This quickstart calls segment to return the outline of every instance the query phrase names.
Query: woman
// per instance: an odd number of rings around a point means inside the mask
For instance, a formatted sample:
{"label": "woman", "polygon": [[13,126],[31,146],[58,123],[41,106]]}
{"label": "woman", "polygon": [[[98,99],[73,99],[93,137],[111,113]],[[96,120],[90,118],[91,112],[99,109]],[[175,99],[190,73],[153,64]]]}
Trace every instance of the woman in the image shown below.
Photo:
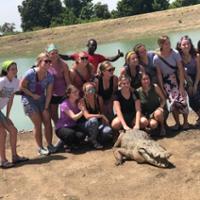
{"label": "woman", "polygon": [[51,64],[50,68],[47,70],[53,75],[54,79],[53,88],[51,102],[50,100],[50,105],[51,117],[55,125],[58,119],[58,106],[64,99],[65,90],[70,83],[69,73],[69,69],[68,66],[59,56],[57,47],[53,44],[50,44],[47,48],[46,50],[52,63]]}
{"label": "woman", "polygon": [[97,94],[102,97],[103,101],[103,105],[105,113],[104,113],[106,117],[110,120],[112,120],[114,116],[113,113],[113,98],[114,94],[117,90],[118,86],[118,80],[117,76],[114,75],[114,71],[115,69],[111,64],[111,63],[107,61],[103,61],[99,66],[98,75],[95,79]]}
{"label": "woman", "polygon": [[89,140],[96,149],[102,149],[104,144],[112,140],[112,130],[110,126],[109,127],[109,122],[105,115],[103,115],[103,102],[101,97],[97,95],[95,83],[89,82],[88,82],[83,85],[83,89],[84,95],[82,101],[82,107],[83,115],[87,121],[83,123],[83,125],[88,131],[89,136]]}
{"label": "woman", "polygon": [[143,66],[145,70],[145,72],[147,72],[151,77],[151,79],[153,83],[157,83],[156,70],[156,69],[153,63],[153,58],[155,54],[153,51],[147,51],[145,45],[141,43],[137,44],[136,44],[133,49],[136,53],[138,57],[139,61],[139,64]]}
{"label": "woman", "polygon": [[[13,101],[14,95],[14,93],[18,90],[19,86],[19,80],[16,78],[18,70],[17,69],[17,65],[14,61],[8,60],[2,64],[2,69],[0,81],[0,167],[3,168],[9,168],[14,166],[14,164],[28,160],[28,158],[22,157],[18,155],[17,150],[17,130],[13,123],[9,117]],[[6,137],[8,131],[10,135],[10,142],[12,157],[12,162],[9,162],[6,156]],[[7,105],[6,116],[3,114],[2,109]]]}
{"label": "woman", "polygon": [[[20,89],[25,93],[22,96],[22,103],[24,107],[25,114],[29,116],[34,126],[34,130],[33,130],[38,148],[38,153],[41,155],[47,155],[56,151],[52,143],[52,129],[50,115],[49,110],[49,106],[52,95],[53,81],[53,77],[48,71],[51,64],[51,61],[47,53],[40,53],[37,59],[36,67],[32,68],[27,71],[25,75],[22,79],[20,85]],[[47,148],[43,148],[42,135],[42,124],[44,125],[46,141],[47,141]]]}
{"label": "woman", "polygon": [[187,97],[186,93],[184,89],[184,73],[180,55],[177,51],[172,49],[170,41],[168,36],[161,36],[158,40],[158,44],[160,48],[160,52],[158,52],[158,54],[154,56],[154,65],[156,66],[158,82],[165,96],[165,97],[169,99],[170,106],[170,109],[169,109],[172,113],[176,124],[174,125],[173,130],[179,130],[181,127],[180,123],[179,114],[183,114],[184,121],[183,124],[183,129],[187,129],[189,125],[188,122],[188,115],[189,111],[187,103]]}
{"label": "woman", "polygon": [[73,66],[71,70],[70,71],[70,77],[73,85],[74,85],[78,88],[80,88],[80,95],[83,96],[83,94],[82,90],[83,84],[89,81],[93,80],[94,76],[94,70],[93,65],[88,62],[88,57],[82,52],[80,53],[79,53]]}
{"label": "woman", "polygon": [[197,54],[195,49],[190,38],[187,36],[185,36],[181,38],[177,45],[177,49],[179,52],[182,58],[182,62],[185,69],[185,78],[187,82],[187,90],[189,98],[190,107],[194,110],[198,117],[196,124],[196,125],[200,125],[200,89],[199,85],[200,77],[200,58],[199,54]]}
{"label": "woman", "polygon": [[60,138],[68,147],[73,148],[74,145],[78,145],[81,141],[83,141],[85,137],[85,133],[81,130],[79,124],[78,126],[78,121],[83,115],[83,111],[79,109],[79,103],[78,105],[79,95],[79,91],[75,86],[71,85],[69,85],[66,91],[66,99],[61,103],[60,108],[60,117],[56,125],[56,133],[59,139]]}
{"label": "woman", "polygon": [[160,126],[160,136],[164,136],[166,133],[164,125],[164,114],[165,102],[166,104],[165,98],[161,90],[157,84],[152,84],[151,79],[149,74],[145,73],[143,73],[141,77],[141,87],[137,89],[138,94],[141,102],[141,109],[142,111],[141,124],[145,124],[142,126],[146,127],[146,125],[148,125],[150,129],[155,129],[159,124]]}
{"label": "woman", "polygon": [[114,110],[117,116],[113,119],[112,124],[112,128],[116,130],[120,130],[122,127],[124,130],[128,130],[133,128],[138,129],[140,129],[140,125],[141,109],[140,101],[133,92],[131,86],[131,80],[129,76],[125,75],[121,75],[119,78],[119,84],[120,90],[117,91],[114,98]]}
{"label": "woman", "polygon": [[127,75],[131,78],[131,87],[134,89],[138,89],[136,88],[140,87],[140,79],[141,73],[145,72],[144,68],[141,64],[140,66],[139,63],[138,57],[135,51],[131,51],[127,53],[125,57],[125,65],[122,69],[120,73],[120,75],[126,74]]}

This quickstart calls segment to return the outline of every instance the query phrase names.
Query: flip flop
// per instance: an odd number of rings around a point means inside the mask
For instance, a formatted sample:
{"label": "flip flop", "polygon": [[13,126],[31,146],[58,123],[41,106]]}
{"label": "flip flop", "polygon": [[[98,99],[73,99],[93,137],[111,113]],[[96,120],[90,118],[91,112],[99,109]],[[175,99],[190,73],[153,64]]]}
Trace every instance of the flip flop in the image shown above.
{"label": "flip flop", "polygon": [[5,162],[0,163],[0,168],[5,169],[11,168],[14,167],[14,163],[12,163],[8,161],[3,161]]}
{"label": "flip flop", "polygon": [[30,159],[26,157],[19,157],[19,156],[15,158],[14,157],[12,163],[15,164],[16,164],[27,161]]}

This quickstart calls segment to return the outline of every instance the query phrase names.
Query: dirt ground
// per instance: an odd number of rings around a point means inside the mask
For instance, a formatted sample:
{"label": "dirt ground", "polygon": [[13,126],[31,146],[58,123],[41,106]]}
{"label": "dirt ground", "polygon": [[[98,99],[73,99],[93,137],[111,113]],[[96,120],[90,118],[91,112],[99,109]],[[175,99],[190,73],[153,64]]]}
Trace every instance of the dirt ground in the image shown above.
{"label": "dirt ground", "polygon": [[[23,164],[18,165],[14,168],[4,170],[0,169],[0,199],[7,200],[74,200],[144,200],[200,200],[200,133],[199,129],[192,129],[176,133],[168,131],[168,136],[157,141],[174,155],[169,159],[173,164],[175,168],[167,169],[162,169],[146,164],[138,164],[133,161],[127,161],[121,166],[116,167],[114,164],[115,160],[111,149],[100,151],[85,151],[70,153],[59,153],[46,157],[37,157],[34,139],[32,134],[19,134],[18,141],[18,149],[21,154],[29,157],[31,160]],[[196,116],[190,115],[190,123],[194,123]],[[171,121],[167,121],[169,125],[172,125]]]}
{"label": "dirt ground", "polygon": [[61,52],[69,50],[75,51],[85,47],[87,39],[94,38],[100,43],[106,43],[127,40],[132,40],[142,38],[154,37],[161,34],[165,34],[171,31],[179,31],[191,29],[200,29],[200,4],[193,6],[180,8],[151,13],[116,19],[106,20],[78,25],[66,26],[54,28],[45,29],[38,31],[21,33],[17,35],[13,36],[0,37],[0,57],[11,56],[11,57],[19,55],[24,56],[35,56],[42,51],[43,51],[47,44],[54,42],[58,45]]}

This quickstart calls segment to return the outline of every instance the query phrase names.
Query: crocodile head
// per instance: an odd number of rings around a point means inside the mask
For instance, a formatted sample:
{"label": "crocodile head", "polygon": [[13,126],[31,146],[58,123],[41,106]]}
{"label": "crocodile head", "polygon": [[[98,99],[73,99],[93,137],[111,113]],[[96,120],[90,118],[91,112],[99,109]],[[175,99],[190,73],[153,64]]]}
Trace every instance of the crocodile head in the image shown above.
{"label": "crocodile head", "polygon": [[158,167],[164,167],[162,168],[168,167],[170,163],[168,160],[171,155],[170,153],[166,151],[166,149],[156,142],[152,140],[142,140],[138,142],[137,146],[137,150],[138,152],[145,160],[147,162]]}

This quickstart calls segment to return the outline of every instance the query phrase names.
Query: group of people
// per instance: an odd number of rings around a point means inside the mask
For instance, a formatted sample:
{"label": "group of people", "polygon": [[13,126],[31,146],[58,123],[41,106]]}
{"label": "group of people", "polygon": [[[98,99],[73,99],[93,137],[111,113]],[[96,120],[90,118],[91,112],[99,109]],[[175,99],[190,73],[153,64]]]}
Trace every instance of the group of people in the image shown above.
{"label": "group of people", "polygon": [[[0,110],[0,167],[7,168],[14,166],[16,163],[25,161],[29,158],[19,156],[16,149],[17,139],[17,130],[9,117],[10,112],[13,100],[14,94],[20,94],[25,113],[30,119],[34,126],[33,130],[38,150],[39,155],[48,155],[56,152],[60,148],[66,148],[70,150],[77,147],[86,142],[96,149],[102,149],[107,143],[111,143],[117,136],[119,130],[140,129],[150,131],[158,128],[160,136],[166,136],[166,122],[168,115],[168,111],[172,112],[175,122],[173,130],[187,129],[190,127],[188,120],[189,108],[187,99],[189,96],[189,105],[194,110],[198,117],[195,125],[200,125],[200,90],[199,86],[200,74],[200,41],[196,50],[191,40],[188,36],[183,36],[177,44],[176,50],[171,48],[170,39],[165,35],[158,38],[159,49],[155,51],[147,51],[145,44],[138,44],[130,51],[125,54],[125,65],[121,68],[119,77],[114,74],[115,68],[111,63],[124,56],[120,49],[115,57],[107,57],[95,53],[97,46],[96,40],[90,39],[87,44],[88,50],[70,55],[65,55],[59,54],[57,47],[53,44],[48,45],[44,52],[37,57],[36,65],[28,69],[21,80],[17,80],[17,65],[15,61],[8,60],[3,63],[0,81],[0,108],[2,110],[7,105],[6,115]],[[10,141],[12,153],[12,162],[9,162],[6,156],[5,146],[7,131],[10,135]],[[52,145],[53,134],[52,121],[53,121],[58,141],[56,145]],[[44,131],[47,147],[43,146],[42,127],[44,125]],[[75,60],[73,65],[70,69],[64,60]],[[179,117],[181,113],[184,120],[182,126]]]}

